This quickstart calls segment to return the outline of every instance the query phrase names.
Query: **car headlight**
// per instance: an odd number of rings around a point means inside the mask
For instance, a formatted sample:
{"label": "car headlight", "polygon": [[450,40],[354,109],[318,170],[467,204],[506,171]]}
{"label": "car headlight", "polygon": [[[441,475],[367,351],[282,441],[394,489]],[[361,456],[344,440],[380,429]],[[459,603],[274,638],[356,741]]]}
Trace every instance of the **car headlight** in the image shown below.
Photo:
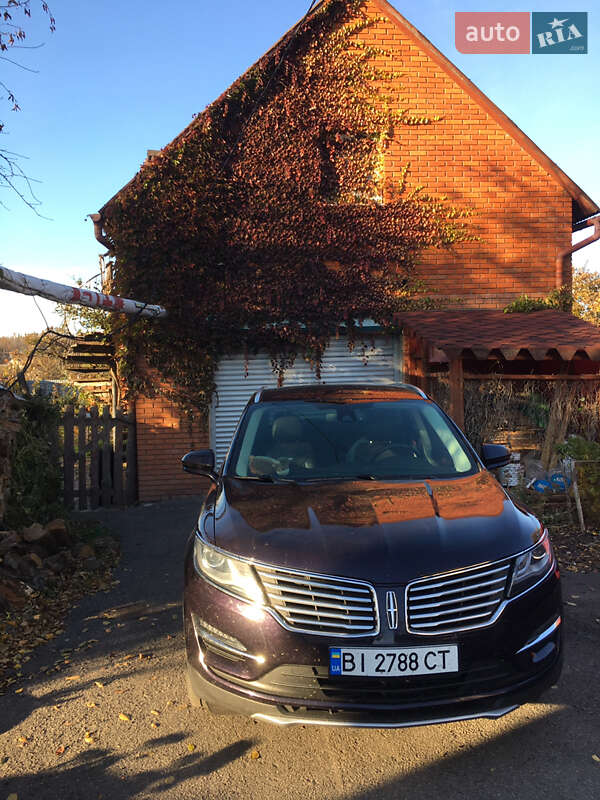
{"label": "car headlight", "polygon": [[196,535],[194,547],[194,564],[198,573],[212,583],[238,597],[262,605],[264,601],[264,596],[251,565],[224,552],[210,545]]}
{"label": "car headlight", "polygon": [[509,596],[512,597],[524,591],[536,583],[549,572],[553,565],[554,559],[552,548],[547,530],[544,530],[542,537],[538,543],[531,549],[517,556],[515,563]]}

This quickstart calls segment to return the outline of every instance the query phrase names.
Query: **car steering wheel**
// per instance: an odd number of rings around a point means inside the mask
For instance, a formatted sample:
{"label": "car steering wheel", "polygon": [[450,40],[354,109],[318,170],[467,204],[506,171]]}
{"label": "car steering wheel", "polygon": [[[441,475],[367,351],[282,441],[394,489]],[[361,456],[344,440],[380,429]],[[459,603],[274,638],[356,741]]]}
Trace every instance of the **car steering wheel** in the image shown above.
{"label": "car steering wheel", "polygon": [[377,441],[360,438],[349,449],[345,460],[350,463],[357,463],[357,455],[361,447],[364,451],[361,455],[361,460],[364,459],[366,463],[375,463],[389,458],[404,452],[408,453],[411,458],[419,458],[418,454],[414,447],[402,443],[386,441]]}
{"label": "car steering wheel", "polygon": [[386,445],[384,449],[372,458],[372,462],[375,463],[392,458],[397,455],[407,454],[410,459],[420,458],[416,450],[413,446],[402,443],[395,442],[391,442]]}

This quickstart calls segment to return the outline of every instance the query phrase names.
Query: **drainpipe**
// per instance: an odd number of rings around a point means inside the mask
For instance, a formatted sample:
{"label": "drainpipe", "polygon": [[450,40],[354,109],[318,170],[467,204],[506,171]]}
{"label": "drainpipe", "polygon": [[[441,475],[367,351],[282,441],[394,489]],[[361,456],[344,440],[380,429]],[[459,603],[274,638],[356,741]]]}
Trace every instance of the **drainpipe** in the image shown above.
{"label": "drainpipe", "polygon": [[112,250],[112,244],[104,234],[103,232],[102,215],[99,213],[93,213],[88,215],[92,221],[94,226],[94,233],[96,240],[104,246],[110,253]]}
{"label": "drainpipe", "polygon": [[576,231],[584,229],[593,225],[594,230],[591,236],[559,252],[556,259],[556,288],[559,289],[565,284],[566,259],[573,253],[594,242],[600,240],[600,215],[584,221],[575,227]]}

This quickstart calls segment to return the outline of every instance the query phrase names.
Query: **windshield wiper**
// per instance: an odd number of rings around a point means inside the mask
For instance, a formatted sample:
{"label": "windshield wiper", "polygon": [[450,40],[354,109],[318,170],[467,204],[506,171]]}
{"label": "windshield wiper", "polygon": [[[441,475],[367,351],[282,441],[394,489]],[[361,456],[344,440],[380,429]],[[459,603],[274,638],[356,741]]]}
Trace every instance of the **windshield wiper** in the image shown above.
{"label": "windshield wiper", "polygon": [[299,483],[337,482],[351,481],[360,480],[367,480],[372,481],[381,480],[378,477],[370,474],[360,474],[356,475],[323,476],[320,477],[306,478],[300,479]]}
{"label": "windshield wiper", "polygon": [[291,479],[283,478],[278,477],[276,478],[270,475],[266,475],[252,476],[237,476],[239,475],[230,476],[238,480],[248,480],[261,482],[274,483],[283,483],[294,484],[297,482]]}

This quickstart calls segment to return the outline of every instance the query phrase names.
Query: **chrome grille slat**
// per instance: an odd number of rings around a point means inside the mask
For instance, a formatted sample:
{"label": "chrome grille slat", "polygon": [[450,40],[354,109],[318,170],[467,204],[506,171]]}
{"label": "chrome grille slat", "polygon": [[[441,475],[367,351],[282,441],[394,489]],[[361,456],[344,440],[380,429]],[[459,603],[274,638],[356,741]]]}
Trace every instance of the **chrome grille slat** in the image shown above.
{"label": "chrome grille slat", "polygon": [[335,619],[346,621],[356,621],[368,622],[370,618],[368,615],[356,615],[335,613],[327,610],[316,609],[307,609],[306,607],[296,608],[284,605],[274,605],[273,607],[282,612],[295,616],[295,618],[303,617]]}
{"label": "chrome grille slat", "polygon": [[[344,616],[346,612],[360,612],[369,615],[371,609],[358,606],[347,606],[330,603],[325,603],[319,602],[318,609],[326,609],[331,612],[335,616]],[[315,603],[310,601],[300,600],[294,598],[289,601],[281,605],[273,602],[273,606],[277,608],[297,608],[298,612],[311,613],[310,608],[316,608]],[[342,612],[341,615],[334,612]],[[318,611],[313,612],[318,614]]]}
{"label": "chrome grille slat", "polygon": [[511,565],[508,561],[495,564],[489,564],[417,580],[407,586],[405,595],[407,630],[414,633],[449,633],[460,630],[481,627],[491,624],[501,609],[506,594]]}
{"label": "chrome grille slat", "polygon": [[[464,602],[463,598],[459,597],[458,598],[454,597],[454,598],[434,603],[421,603],[417,605],[415,604],[411,605],[411,611],[427,608],[439,608],[445,606],[453,605]],[[503,594],[503,587],[489,592],[478,593],[473,595],[469,595],[469,600],[480,599],[484,597],[489,597],[501,595]]]}
{"label": "chrome grille slat", "polygon": [[255,568],[259,576],[273,612],[284,626],[290,629],[319,635],[364,636],[378,632],[378,621],[374,589],[369,584],[349,579],[256,565]]}
{"label": "chrome grille slat", "polygon": [[[462,592],[465,588],[454,588],[447,591],[425,594],[420,594],[414,599],[423,600],[437,597],[441,597]],[[469,588],[474,589],[501,583],[505,583],[505,576],[494,579],[490,581],[486,581],[470,585]]]}
{"label": "chrome grille slat", "polygon": [[[319,588],[330,588],[336,590],[344,589],[342,585],[338,584],[329,583],[325,581],[308,574],[306,574],[300,579],[288,577],[287,575],[280,578],[277,575],[277,584],[278,586],[280,581],[287,583],[302,585],[306,585],[307,580]],[[352,591],[369,594],[369,590],[361,587],[352,585],[350,589]],[[265,573],[265,581],[266,582],[270,573]],[[262,568],[260,571],[262,577]]]}
{"label": "chrome grille slat", "polygon": [[[462,578],[458,578],[450,579],[436,583],[429,584],[426,589],[429,589],[454,584],[458,582],[465,582],[473,578],[478,578],[497,573],[501,571],[507,572],[510,566],[508,565],[492,570],[479,573],[474,573],[473,570],[469,569]],[[424,591],[426,587],[415,587],[413,591]]]}
{"label": "chrome grille slat", "polygon": [[298,595],[302,596],[319,597],[327,599],[341,599],[353,602],[359,602],[370,603],[372,599],[346,595],[342,595],[331,592],[332,593],[326,593],[295,588],[292,589],[284,586],[269,584],[263,581],[263,585],[269,594],[269,588],[275,592],[279,592],[284,591],[286,595],[293,596]]}
{"label": "chrome grille slat", "polygon": [[421,614],[411,614],[412,619],[439,617],[446,616],[450,614],[455,614],[458,612],[469,611],[481,608],[486,608],[497,604],[497,600],[493,600],[482,603],[471,604],[458,608],[448,609],[444,611],[440,611]]}
{"label": "chrome grille slat", "polygon": [[[489,615],[486,613],[481,613],[479,614],[467,615],[450,619],[444,621],[444,624],[447,625],[458,622],[463,623],[468,620],[472,620],[476,619],[487,618]],[[431,628],[435,626],[439,626],[441,624],[438,622],[430,622],[428,623],[420,623],[419,627],[426,628]],[[462,624],[458,627],[462,628],[464,626]],[[445,626],[444,631],[448,630]]]}
{"label": "chrome grille slat", "polygon": [[[348,624],[344,624],[337,622],[331,622],[324,620],[319,622],[320,626],[331,628],[342,628],[346,630],[353,630],[357,629],[364,630],[370,630],[372,626],[364,625],[357,625],[353,623]],[[299,617],[293,620],[297,623],[314,624],[314,619],[308,618],[307,619]]]}

